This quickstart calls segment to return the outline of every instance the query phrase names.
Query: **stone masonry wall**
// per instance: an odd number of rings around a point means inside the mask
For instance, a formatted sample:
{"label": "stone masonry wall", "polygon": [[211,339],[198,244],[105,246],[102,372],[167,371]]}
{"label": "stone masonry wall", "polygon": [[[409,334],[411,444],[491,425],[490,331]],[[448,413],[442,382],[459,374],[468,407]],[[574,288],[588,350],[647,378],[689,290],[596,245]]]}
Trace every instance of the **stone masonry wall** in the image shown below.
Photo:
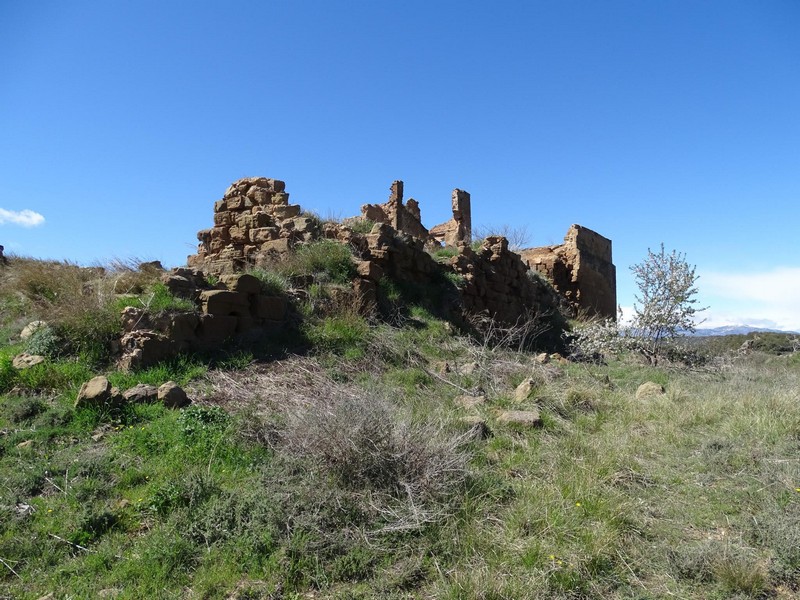
{"label": "stone masonry wall", "polygon": [[187,268],[179,268],[163,275],[162,280],[174,295],[195,301],[199,310],[153,315],[140,308],[128,307],[122,313],[124,335],[120,341],[121,357],[118,364],[124,369],[134,369],[149,366],[182,352],[201,350],[214,347],[235,337],[262,333],[283,326],[287,318],[288,303],[286,298],[263,293],[259,280],[248,274],[223,275],[215,286],[209,286],[202,272]]}
{"label": "stone masonry wall", "polygon": [[187,264],[191,267],[201,269],[207,274],[220,274],[240,271],[249,265],[261,265],[267,263],[271,255],[287,252],[296,242],[309,241],[319,236],[318,225],[315,219],[301,215],[300,205],[289,204],[289,196],[282,181],[260,177],[242,179],[235,182],[227,189],[222,199],[214,204],[214,227],[198,232],[198,254],[188,257]]}
{"label": "stone masonry wall", "polygon": [[563,244],[522,250],[520,254],[530,268],[543,274],[551,280],[555,288],[565,299],[573,311],[615,319],[617,311],[616,296],[616,272],[612,260],[612,241],[593,231],[579,225],[572,225],[565,236]]}
{"label": "stone masonry wall", "polygon": [[[242,271],[249,266],[267,266],[271,260],[291,250],[294,245],[322,238],[334,239],[350,246],[357,258],[358,277],[352,282],[354,296],[365,306],[375,302],[378,281],[385,275],[397,280],[432,286],[449,270],[465,278],[460,293],[464,310],[471,313],[487,313],[504,323],[513,323],[527,311],[552,312],[559,303],[546,285],[531,275],[530,269],[543,274],[553,282],[555,290],[572,309],[614,318],[616,314],[616,292],[615,269],[611,259],[611,241],[584,227],[572,225],[562,245],[524,250],[519,255],[510,251],[505,238],[491,237],[475,252],[470,247],[471,214],[470,195],[462,190],[454,190],[452,198],[453,218],[429,231],[421,222],[419,206],[412,198],[403,203],[403,181],[393,182],[387,203],[362,205],[362,217],[377,223],[369,234],[356,234],[348,225],[328,223],[321,227],[316,219],[301,215],[300,206],[291,204],[283,181],[259,177],[242,179],[232,184],[214,207],[214,227],[198,232],[198,253],[188,258],[189,265],[207,274],[224,275]],[[438,264],[426,250],[440,245],[440,241],[459,250],[449,265]]]}

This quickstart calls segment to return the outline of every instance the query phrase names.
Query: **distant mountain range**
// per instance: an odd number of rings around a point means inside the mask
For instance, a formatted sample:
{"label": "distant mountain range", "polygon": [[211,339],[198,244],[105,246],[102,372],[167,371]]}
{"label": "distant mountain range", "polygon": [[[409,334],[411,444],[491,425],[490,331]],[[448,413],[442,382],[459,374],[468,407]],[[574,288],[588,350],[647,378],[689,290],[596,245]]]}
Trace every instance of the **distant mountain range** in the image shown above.
{"label": "distant mountain range", "polygon": [[711,328],[699,328],[693,333],[686,332],[685,335],[699,337],[734,335],[745,335],[756,332],[794,334],[798,336],[798,332],[786,331],[766,328],[762,328],[743,325],[733,325]]}

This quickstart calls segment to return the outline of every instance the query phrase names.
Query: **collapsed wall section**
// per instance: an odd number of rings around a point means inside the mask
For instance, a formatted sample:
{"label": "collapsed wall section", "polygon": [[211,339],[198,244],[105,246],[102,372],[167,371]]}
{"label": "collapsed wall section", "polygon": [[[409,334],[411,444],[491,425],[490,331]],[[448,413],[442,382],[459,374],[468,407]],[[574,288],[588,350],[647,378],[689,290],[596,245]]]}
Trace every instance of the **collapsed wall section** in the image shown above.
{"label": "collapsed wall section", "polygon": [[522,258],[530,268],[546,276],[552,282],[555,289],[566,301],[573,313],[584,313],[601,317],[615,319],[617,311],[616,290],[616,270],[612,260],[612,241],[585,227],[574,224],[569,229],[562,245],[557,245],[526,249],[519,252]]}
{"label": "collapsed wall section", "polygon": [[191,267],[203,270],[206,274],[218,275],[240,271],[249,266],[266,264],[273,255],[289,251],[296,242],[309,241],[319,235],[319,225],[316,219],[301,215],[301,207],[291,203],[283,181],[261,177],[241,179],[233,183],[226,191],[222,199],[214,203],[214,227],[200,231],[197,235],[199,243],[197,254],[188,257],[187,264]]}

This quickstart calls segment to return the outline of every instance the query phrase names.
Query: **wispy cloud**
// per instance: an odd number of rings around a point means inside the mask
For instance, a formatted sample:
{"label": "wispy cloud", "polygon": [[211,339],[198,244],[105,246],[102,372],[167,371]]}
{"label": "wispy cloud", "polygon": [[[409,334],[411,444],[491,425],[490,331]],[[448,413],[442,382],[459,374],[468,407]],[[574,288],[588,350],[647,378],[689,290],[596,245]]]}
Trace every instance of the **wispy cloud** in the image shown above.
{"label": "wispy cloud", "polygon": [[19,211],[13,211],[1,208],[0,209],[0,225],[11,224],[27,227],[34,227],[42,224],[45,220],[44,216],[34,211],[27,209]]}
{"label": "wispy cloud", "polygon": [[703,326],[712,326],[734,324],[744,324],[782,329],[800,330],[800,267],[776,267],[767,271],[742,273],[703,272],[698,282],[698,286],[702,294],[704,302],[711,306],[705,315],[709,321]]}

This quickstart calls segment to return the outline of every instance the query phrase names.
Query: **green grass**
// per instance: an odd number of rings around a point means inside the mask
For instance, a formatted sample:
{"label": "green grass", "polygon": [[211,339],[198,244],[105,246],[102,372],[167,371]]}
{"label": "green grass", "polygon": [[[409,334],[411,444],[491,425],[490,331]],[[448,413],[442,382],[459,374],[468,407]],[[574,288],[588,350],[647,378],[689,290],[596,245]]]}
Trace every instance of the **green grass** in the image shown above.
{"label": "green grass", "polygon": [[[747,357],[716,356],[701,369],[644,366],[630,356],[600,364],[536,364],[531,354],[476,343],[439,318],[418,290],[381,282],[383,303],[399,311],[394,325],[376,324],[345,310],[322,317],[312,315],[280,345],[308,354],[258,362],[259,349],[232,349],[215,357],[183,356],[133,374],[93,361],[90,350],[62,352],[50,338],[8,345],[24,323],[69,290],[68,282],[101,286],[86,273],[64,265],[52,266],[66,281],[50,282],[38,265],[25,265],[19,284],[28,294],[13,313],[4,311],[0,377],[0,596],[34,600],[44,596],[90,598],[105,594],[120,598],[550,598],[790,598],[800,587],[800,404],[800,353],[789,354],[777,337]],[[169,379],[195,388],[198,402],[178,412],[156,404],[127,406],[115,411],[73,408],[78,385],[102,371],[122,390],[141,382],[158,385]],[[37,344],[49,358],[44,364],[20,372],[10,365],[14,355]],[[535,410],[542,416],[541,427],[506,425],[498,418],[504,410]],[[105,313],[94,303],[91,311],[58,312],[58,323],[86,323],[82,340],[97,340],[87,316]],[[666,393],[636,401],[636,389],[647,380],[663,385]],[[528,377],[537,383],[528,399],[514,401],[514,387]],[[329,286],[337,269],[313,264],[320,283]],[[464,394],[483,398],[473,408],[462,408]],[[0,288],[0,301],[17,297]]]}

